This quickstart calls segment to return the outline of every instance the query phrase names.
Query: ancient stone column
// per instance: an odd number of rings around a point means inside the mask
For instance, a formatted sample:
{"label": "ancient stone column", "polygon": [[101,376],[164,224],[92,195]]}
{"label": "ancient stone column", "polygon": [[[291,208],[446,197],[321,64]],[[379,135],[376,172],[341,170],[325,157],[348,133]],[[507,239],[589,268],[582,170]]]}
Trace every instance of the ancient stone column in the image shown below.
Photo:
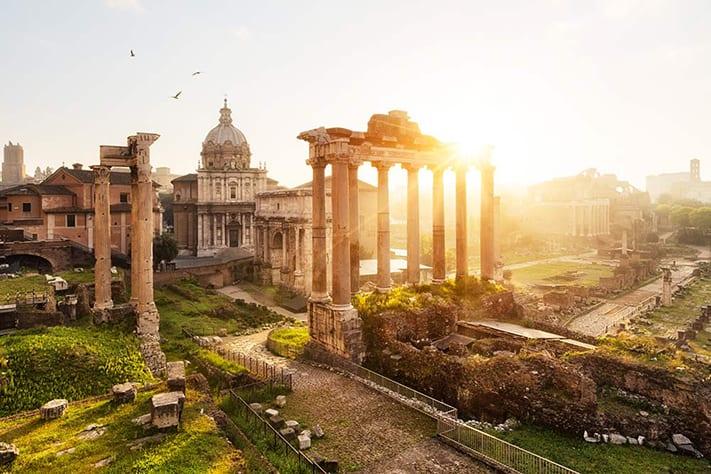
{"label": "ancient stone column", "polygon": [[[130,167],[130,187],[131,191],[130,198],[131,203],[130,226],[130,243],[131,251],[130,255],[131,261],[130,273],[131,283],[131,293],[130,302],[133,307],[137,309],[139,288],[134,287],[134,282],[139,282],[139,276],[138,272],[139,268],[139,254],[137,250],[134,250],[136,245],[135,235],[138,231],[137,227],[138,215],[138,179],[136,167]],[[199,233],[202,230],[199,224]],[[201,237],[201,232],[198,237]],[[199,218],[200,224],[202,222]]]}
{"label": "ancient stone column", "polygon": [[494,278],[495,268],[494,241],[494,166],[489,163],[484,163],[480,166],[481,178],[481,198],[480,229],[481,279],[490,280]]}
{"label": "ancient stone column", "polygon": [[359,268],[360,264],[359,251],[359,198],[358,171],[359,163],[353,161],[348,164],[348,190],[349,208],[350,242],[350,267],[351,293],[354,294],[358,292],[360,287],[360,281]]}
{"label": "ancient stone column", "polygon": [[151,171],[149,147],[158,139],[159,135],[148,133],[140,133],[129,138],[129,147],[135,152],[135,163],[132,167],[132,191],[135,177],[136,195],[132,197],[132,207],[137,208],[132,226],[132,266],[136,263],[136,269],[132,268],[132,278],[135,270],[136,279],[131,282],[132,290],[137,290],[135,304],[137,319],[136,333],[141,339],[140,349],[149,368],[154,374],[161,375],[165,370],[165,354],[161,351],[159,331],[160,316],[154,302],[153,283],[153,248],[154,226],[153,201],[154,195]]}
{"label": "ancient stone column", "polygon": [[445,246],[444,193],[443,184],[443,170],[436,167],[433,171],[433,245],[432,253],[433,257],[433,283],[441,283],[446,279]]}
{"label": "ancient stone column", "polygon": [[378,272],[376,286],[377,290],[383,292],[389,291],[391,287],[390,254],[390,225],[389,202],[389,181],[388,176],[390,165],[385,163],[373,163],[378,172],[378,186],[377,203],[378,207],[377,236],[377,262]]}
{"label": "ancient stone column", "polygon": [[411,284],[418,284],[420,273],[420,237],[419,214],[419,168],[415,166],[404,166],[408,173],[407,198],[407,282]]}
{"label": "ancient stone column", "polygon": [[96,261],[94,270],[95,276],[95,301],[94,308],[102,310],[113,307],[111,291],[111,231],[110,208],[110,168],[106,166],[91,166],[95,176],[94,189],[94,252]]}
{"label": "ancient stone column", "polygon": [[349,221],[348,163],[346,157],[337,156],[332,162],[332,186],[331,190],[332,206],[332,298],[334,306],[344,309],[351,307],[350,299],[351,295],[350,264]]}
{"label": "ancient stone column", "polygon": [[287,259],[287,247],[289,231],[289,227],[284,227],[282,230],[282,249],[281,261],[282,259],[281,266],[282,272],[287,272],[289,267]]}
{"label": "ancient stone column", "polygon": [[493,249],[495,268],[495,275],[496,279],[502,279],[503,277],[502,271],[501,238],[501,200],[500,196],[495,196],[494,199],[493,226],[494,244]]}
{"label": "ancient stone column", "polygon": [[301,253],[300,232],[300,228],[298,225],[295,229],[295,273],[300,275],[302,272],[302,260]]}
{"label": "ancient stone column", "polygon": [[329,299],[327,285],[326,216],[325,167],[325,162],[318,160],[310,160],[309,163],[312,167],[312,283],[312,288],[310,300],[314,302],[324,302]]}
{"label": "ancient stone column", "polygon": [[664,306],[668,306],[672,304],[672,274],[670,268],[664,268],[663,271],[662,292],[661,303]]}
{"label": "ancient stone column", "polygon": [[466,179],[467,167],[460,165],[455,169],[456,177],[456,201],[455,203],[456,211],[456,279],[467,277],[468,273],[467,236],[467,202]]}

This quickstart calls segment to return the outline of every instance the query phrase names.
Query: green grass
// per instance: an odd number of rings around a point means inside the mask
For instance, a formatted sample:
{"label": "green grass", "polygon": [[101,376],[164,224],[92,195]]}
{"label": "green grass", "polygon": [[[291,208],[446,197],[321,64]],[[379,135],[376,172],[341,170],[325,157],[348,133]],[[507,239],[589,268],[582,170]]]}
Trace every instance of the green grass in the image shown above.
{"label": "green grass", "polygon": [[270,332],[267,343],[270,350],[279,356],[295,358],[302,353],[306,345],[310,340],[308,328],[304,326],[286,327],[276,328]]}
{"label": "green grass", "polygon": [[[139,393],[135,403],[117,406],[110,401],[102,401],[81,405],[72,403],[62,418],[45,423],[37,417],[8,421],[0,421],[0,440],[16,444],[20,451],[20,455],[12,466],[11,472],[39,472],[68,473],[91,472],[93,464],[108,457],[114,457],[113,462],[101,472],[116,473],[155,473],[206,473],[246,472],[241,454],[224,437],[210,418],[200,413],[201,408],[207,408],[203,403],[193,401],[197,399],[196,393],[188,391],[181,427],[178,432],[169,433],[162,441],[146,445],[141,449],[131,450],[129,444],[132,440],[152,434],[133,424],[131,420],[150,411],[149,399],[155,392]],[[105,424],[108,431],[99,438],[89,441],[81,441],[76,435],[90,423]],[[74,447],[74,452],[57,457],[55,453]]]}
{"label": "green grass", "polygon": [[695,459],[642,447],[625,445],[595,444],[588,443],[580,438],[554,432],[550,430],[531,426],[524,426],[507,434],[496,433],[496,436],[584,474],[613,473],[617,474],[662,473],[708,473],[710,468],[708,461]]}
{"label": "green grass", "polygon": [[686,325],[700,315],[700,306],[711,302],[711,279],[707,278],[703,278],[694,282],[683,295],[674,298],[672,305],[668,306],[662,306],[645,315],[645,319],[652,322],[650,326],[641,326],[645,333],[657,335],[667,335],[676,336],[677,330],[685,329]]}
{"label": "green grass", "polygon": [[612,268],[608,266],[596,264],[589,264],[569,262],[551,262],[547,263],[538,264],[512,270],[514,283],[525,286],[542,285],[561,285],[574,286],[578,285],[591,287],[597,285],[600,277],[612,276]]}
{"label": "green grass", "polygon": [[127,381],[144,382],[152,379],[139,351],[137,338],[115,328],[71,327],[53,327],[20,331],[0,338],[0,356],[8,361],[0,379],[0,417],[19,411],[37,408],[44,403],[55,398],[75,400],[107,392],[113,384]]}
{"label": "green grass", "polygon": [[31,276],[23,276],[16,278],[0,280],[0,299],[6,297],[14,296],[18,293],[32,292],[33,291],[42,293],[47,290],[48,286],[46,279],[43,275],[33,275]]}

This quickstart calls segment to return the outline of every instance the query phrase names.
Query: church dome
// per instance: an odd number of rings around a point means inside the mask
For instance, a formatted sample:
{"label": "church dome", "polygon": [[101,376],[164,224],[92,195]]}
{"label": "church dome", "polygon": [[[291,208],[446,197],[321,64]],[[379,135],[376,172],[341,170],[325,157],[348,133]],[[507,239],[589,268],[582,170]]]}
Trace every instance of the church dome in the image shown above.
{"label": "church dome", "polygon": [[225,98],[224,106],[220,111],[220,115],[219,124],[208,132],[203,143],[206,144],[211,143],[215,145],[223,145],[229,142],[234,146],[238,146],[247,145],[247,140],[243,133],[232,124],[231,109],[227,107],[227,101]]}

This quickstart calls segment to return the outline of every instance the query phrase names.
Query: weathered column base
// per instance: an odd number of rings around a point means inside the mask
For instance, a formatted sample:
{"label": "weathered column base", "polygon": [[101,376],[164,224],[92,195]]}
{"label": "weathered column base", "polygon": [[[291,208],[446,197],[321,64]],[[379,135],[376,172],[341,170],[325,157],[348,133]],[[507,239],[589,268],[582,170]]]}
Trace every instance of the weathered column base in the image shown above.
{"label": "weathered column base", "polygon": [[437,279],[433,278],[431,281],[432,284],[439,285],[443,284],[446,280],[447,279]]}
{"label": "weathered column base", "polygon": [[166,355],[161,351],[159,329],[160,315],[154,303],[150,303],[147,307],[141,310],[136,312],[137,334],[140,339],[140,350],[147,365],[154,376],[161,377],[165,374],[166,364]]}
{"label": "weathered column base", "polygon": [[361,320],[356,309],[349,305],[334,305],[330,303],[315,302],[310,300],[308,304],[309,318],[309,330],[312,343],[316,344],[327,351],[359,364],[363,361],[364,354],[361,326]]}

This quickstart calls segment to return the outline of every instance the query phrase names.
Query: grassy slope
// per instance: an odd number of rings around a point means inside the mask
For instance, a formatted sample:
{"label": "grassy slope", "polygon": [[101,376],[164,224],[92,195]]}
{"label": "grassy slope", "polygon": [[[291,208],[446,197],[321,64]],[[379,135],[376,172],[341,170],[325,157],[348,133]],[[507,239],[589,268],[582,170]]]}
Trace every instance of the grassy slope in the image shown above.
{"label": "grassy slope", "polygon": [[699,460],[650,449],[632,446],[603,444],[601,445],[588,443],[580,439],[538,427],[525,426],[506,434],[495,433],[496,435],[524,448],[584,474],[613,473],[617,474],[664,473],[708,473],[711,468],[707,460]]}
{"label": "grassy slope", "polygon": [[11,335],[0,338],[0,355],[7,359],[12,382],[0,398],[0,416],[24,410],[33,409],[54,398],[65,398],[73,400],[104,393],[114,384],[127,381],[144,382],[152,379],[138,350],[138,341],[133,335],[127,334],[117,328],[105,327],[99,328],[78,326],[43,328],[19,331]]}
{"label": "grassy slope", "polygon": [[[612,268],[607,266],[595,264],[585,264],[569,262],[549,262],[530,266],[513,270],[513,281],[520,285],[550,284],[573,285],[594,286],[598,284],[599,278],[612,275]],[[582,272],[581,276],[575,279],[569,280],[557,279],[569,271]]]}
{"label": "grassy slope", "polygon": [[48,285],[44,276],[42,275],[34,275],[32,276],[25,276],[17,278],[0,280],[0,298],[8,296],[14,296],[15,294],[34,291],[39,292],[43,292],[47,289]]}
{"label": "grassy slope", "polygon": [[[41,472],[74,473],[91,471],[94,463],[111,456],[115,459],[104,472],[120,473],[131,472],[141,472],[222,473],[243,471],[244,467],[240,454],[224,437],[208,417],[199,413],[203,405],[195,401],[197,394],[189,391],[183,417],[182,429],[178,432],[169,434],[162,442],[146,446],[142,449],[131,450],[128,444],[132,440],[151,434],[134,425],[130,420],[150,411],[149,398],[154,392],[138,394],[137,403],[117,406],[108,400],[80,406],[71,404],[64,418],[44,423],[36,417],[19,420],[0,422],[0,441],[11,441],[17,445],[21,453],[13,466],[12,472]],[[92,441],[82,441],[75,436],[90,423],[105,424],[109,430],[102,436]],[[73,447],[77,449],[73,452],[57,457],[56,453]]]}
{"label": "grassy slope", "polygon": [[305,326],[301,326],[297,327],[286,327],[276,328],[270,332],[269,338],[276,343],[276,351],[277,355],[288,357],[292,354],[301,353],[310,339],[308,328]]}

